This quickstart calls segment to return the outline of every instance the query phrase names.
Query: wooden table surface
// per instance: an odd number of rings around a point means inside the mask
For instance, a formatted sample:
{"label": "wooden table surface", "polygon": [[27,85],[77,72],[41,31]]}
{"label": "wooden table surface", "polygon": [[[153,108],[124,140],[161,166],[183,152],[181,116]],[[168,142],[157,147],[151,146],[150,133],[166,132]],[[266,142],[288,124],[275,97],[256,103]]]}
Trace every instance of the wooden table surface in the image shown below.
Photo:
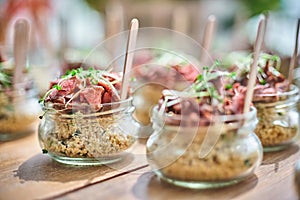
{"label": "wooden table surface", "polygon": [[177,187],[160,181],[154,174],[148,166],[145,154],[145,141],[138,141],[127,158],[120,162],[109,166],[73,166],[61,164],[54,161],[47,155],[42,154],[38,141],[36,133],[14,141],[4,142],[0,142],[0,199],[6,200],[15,199],[85,199],[120,199],[124,200],[139,199],[145,200],[150,199],[160,200],[175,199],[267,199],[285,199],[289,200],[298,199],[294,184],[294,167],[297,160],[300,160],[300,155],[299,144],[280,152],[264,154],[264,159],[262,164],[254,175],[239,184],[219,189],[201,190],[194,190]]}

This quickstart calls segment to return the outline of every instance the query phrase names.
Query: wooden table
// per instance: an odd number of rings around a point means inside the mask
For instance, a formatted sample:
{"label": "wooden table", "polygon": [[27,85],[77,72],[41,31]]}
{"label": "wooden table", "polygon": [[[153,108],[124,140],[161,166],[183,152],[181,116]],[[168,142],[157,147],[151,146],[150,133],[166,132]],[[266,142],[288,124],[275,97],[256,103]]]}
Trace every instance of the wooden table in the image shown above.
{"label": "wooden table", "polygon": [[194,190],[176,187],[161,181],[155,176],[149,167],[145,155],[145,141],[140,141],[136,144],[128,158],[116,164],[109,166],[92,166],[88,167],[78,166],[71,166],[58,163],[54,161],[47,155],[43,154],[38,144],[37,133],[14,141],[0,143],[0,199],[6,200],[15,199],[85,199],[120,199],[125,200],[130,199],[143,199],[141,200],[154,199],[222,199],[286,199],[290,200],[294,199],[298,199],[296,191],[294,187],[294,166],[297,160],[300,159],[300,152],[297,144],[288,149],[280,152],[264,154],[264,161],[255,174],[239,184],[220,189],[200,190]]}

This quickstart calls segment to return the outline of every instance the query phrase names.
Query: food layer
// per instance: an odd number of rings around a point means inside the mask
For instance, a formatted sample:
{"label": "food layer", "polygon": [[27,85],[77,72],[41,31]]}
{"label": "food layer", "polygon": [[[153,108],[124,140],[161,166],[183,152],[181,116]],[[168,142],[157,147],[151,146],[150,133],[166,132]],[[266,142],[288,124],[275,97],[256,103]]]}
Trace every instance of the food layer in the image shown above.
{"label": "food layer", "polygon": [[[174,139],[180,134],[190,134],[183,130],[184,133],[163,130],[157,137],[155,140],[151,141],[151,145],[148,145],[147,151],[148,155],[148,160],[165,176],[172,179],[187,181],[221,181],[242,178],[252,172],[257,165],[261,155],[259,151],[259,147],[257,142],[250,134],[246,134],[238,136],[236,132],[232,132],[222,133],[216,143],[207,156],[203,157],[199,156],[200,149],[206,136],[207,127],[199,127],[199,130],[192,141],[181,139]],[[164,149],[168,144],[173,146],[172,147]]]}

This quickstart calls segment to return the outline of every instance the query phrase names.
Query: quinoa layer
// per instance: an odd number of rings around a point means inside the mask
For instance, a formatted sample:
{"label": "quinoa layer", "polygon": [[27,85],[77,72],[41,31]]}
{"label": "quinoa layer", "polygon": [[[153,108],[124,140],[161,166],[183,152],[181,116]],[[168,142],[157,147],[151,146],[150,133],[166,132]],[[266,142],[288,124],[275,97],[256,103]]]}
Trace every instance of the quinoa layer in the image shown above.
{"label": "quinoa layer", "polygon": [[88,118],[76,119],[63,119],[58,118],[53,121],[55,124],[49,125],[52,127],[48,131],[42,138],[42,148],[52,154],[60,156],[79,158],[94,158],[119,154],[132,146],[136,139],[132,135],[124,133],[115,123],[117,123],[114,118],[109,116],[107,117]]}
{"label": "quinoa layer", "polygon": [[[147,149],[149,162],[153,165],[165,176],[172,179],[187,181],[220,181],[240,178],[247,175],[252,172],[257,165],[260,155],[259,149],[256,142],[252,137],[247,137],[243,139],[237,139],[236,133],[230,132],[221,135],[207,156],[200,158],[199,155],[200,149],[205,137],[205,129],[197,132],[197,133],[189,145],[181,139],[175,139],[177,132],[167,131],[159,135],[157,139],[152,141],[150,146]],[[170,153],[167,149],[162,152],[159,152],[159,148],[166,146],[166,144],[170,144]],[[237,149],[239,145],[241,149]]]}

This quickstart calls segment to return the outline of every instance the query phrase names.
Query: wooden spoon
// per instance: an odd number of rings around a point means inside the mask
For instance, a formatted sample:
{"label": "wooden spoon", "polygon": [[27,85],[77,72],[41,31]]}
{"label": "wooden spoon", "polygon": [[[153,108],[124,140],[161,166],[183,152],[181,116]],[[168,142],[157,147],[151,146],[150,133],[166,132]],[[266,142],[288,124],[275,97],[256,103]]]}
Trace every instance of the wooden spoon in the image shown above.
{"label": "wooden spoon", "polygon": [[208,54],[210,50],[213,37],[215,32],[216,22],[217,21],[215,16],[214,15],[210,15],[207,20],[206,27],[205,25],[204,35],[202,40],[202,44],[203,50],[201,54],[201,61],[203,64],[207,64],[208,60],[209,59]]}
{"label": "wooden spoon", "polygon": [[128,36],[126,51],[125,56],[125,61],[123,71],[123,75],[121,93],[121,101],[126,99],[127,97],[128,92],[129,80],[130,76],[129,75],[131,71],[133,60],[134,54],[133,50],[134,51],[136,44],[137,37],[139,25],[139,23],[138,19],[134,18],[133,20],[132,18],[130,30]]}
{"label": "wooden spoon", "polygon": [[296,64],[296,62],[298,51],[298,40],[299,32],[300,22],[300,18],[298,19],[296,35],[295,40],[295,45],[293,54],[290,61],[289,71],[288,78],[288,90],[290,90],[290,86],[293,80],[294,74],[294,68]]}
{"label": "wooden spoon", "polygon": [[13,85],[15,86],[23,81],[23,72],[25,71],[27,59],[27,54],[29,46],[29,41],[30,27],[29,22],[25,19],[19,19],[15,22],[14,29],[14,42],[13,46],[14,60],[14,64]]}
{"label": "wooden spoon", "polygon": [[243,112],[246,113],[250,111],[250,107],[253,96],[255,84],[256,84],[257,70],[258,72],[257,68],[258,60],[262,44],[263,44],[264,37],[265,31],[265,16],[262,16],[259,22],[256,39],[254,46],[253,61],[250,67],[250,72],[248,84],[247,86],[247,90],[245,98],[244,108]]}

